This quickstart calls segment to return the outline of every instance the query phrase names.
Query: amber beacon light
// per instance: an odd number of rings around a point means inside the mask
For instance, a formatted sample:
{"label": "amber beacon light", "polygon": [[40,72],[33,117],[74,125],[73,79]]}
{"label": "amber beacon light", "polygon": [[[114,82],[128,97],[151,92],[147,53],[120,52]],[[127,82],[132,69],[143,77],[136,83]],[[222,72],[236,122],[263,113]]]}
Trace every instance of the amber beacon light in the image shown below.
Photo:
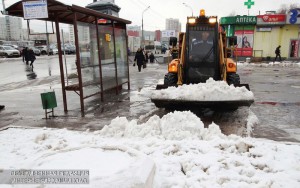
{"label": "amber beacon light", "polygon": [[206,10],[202,9],[200,11],[200,16],[205,16],[205,11]]}

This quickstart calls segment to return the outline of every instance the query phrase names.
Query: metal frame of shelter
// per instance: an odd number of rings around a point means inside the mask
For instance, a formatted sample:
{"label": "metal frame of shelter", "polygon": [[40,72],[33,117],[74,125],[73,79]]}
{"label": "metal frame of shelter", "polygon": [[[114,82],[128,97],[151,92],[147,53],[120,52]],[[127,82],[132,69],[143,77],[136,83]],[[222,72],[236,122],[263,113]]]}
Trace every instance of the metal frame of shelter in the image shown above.
{"label": "metal frame of shelter", "polygon": [[[101,101],[104,101],[103,96],[104,91],[114,89],[116,89],[116,93],[118,96],[119,89],[123,84],[128,83],[128,88],[130,91],[129,69],[127,49],[128,49],[127,43],[128,39],[126,33],[126,24],[130,24],[131,21],[105,14],[86,8],[74,5],[67,5],[55,0],[47,0],[48,12],[48,18],[36,19],[55,22],[57,41],[57,46],[59,54],[60,75],[61,77],[62,92],[64,107],[64,111],[68,112],[66,91],[75,91],[80,97],[81,113],[84,117],[84,99],[100,94],[101,96]],[[65,79],[62,51],[59,23],[70,24],[74,26],[74,30],[76,51],[76,66],[78,77],[78,83],[66,86]],[[23,17],[23,7],[21,3],[29,0],[23,0],[12,5],[6,9],[8,15],[12,16]],[[85,43],[80,39],[79,32],[84,29],[89,31],[90,43]],[[84,79],[83,74],[89,76],[90,71],[85,72],[84,68],[90,68],[93,72],[93,79],[89,80]],[[84,95],[84,88],[93,86],[93,92],[86,95]],[[104,76],[110,71],[110,76]],[[83,57],[83,54],[87,54],[88,57]],[[91,63],[91,59],[94,61]]]}

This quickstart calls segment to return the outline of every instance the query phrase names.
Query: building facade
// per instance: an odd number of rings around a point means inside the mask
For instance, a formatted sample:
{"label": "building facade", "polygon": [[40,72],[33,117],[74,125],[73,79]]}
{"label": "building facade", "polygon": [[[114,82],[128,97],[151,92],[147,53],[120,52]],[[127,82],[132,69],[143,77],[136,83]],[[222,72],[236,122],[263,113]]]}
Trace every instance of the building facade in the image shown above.
{"label": "building facade", "polygon": [[22,26],[22,19],[20,18],[10,16],[6,16],[4,17],[0,17],[0,25],[1,23],[0,32],[0,40],[13,41],[21,40],[23,39]]}
{"label": "building facade", "polygon": [[178,19],[168,18],[170,19],[166,19],[166,25],[165,29],[168,30],[174,30],[178,33],[181,32],[181,22],[180,24],[179,19]]}
{"label": "building facade", "polygon": [[288,14],[277,14],[274,12],[268,12],[264,15],[250,16],[242,16],[224,17],[220,19],[220,24],[222,25],[226,32],[227,37],[237,37],[237,44],[235,47],[235,51],[234,55],[238,57],[250,57],[261,58],[269,60],[272,60],[275,55],[275,51],[276,47],[281,46],[281,56],[284,58],[300,58],[300,9],[289,10]]}

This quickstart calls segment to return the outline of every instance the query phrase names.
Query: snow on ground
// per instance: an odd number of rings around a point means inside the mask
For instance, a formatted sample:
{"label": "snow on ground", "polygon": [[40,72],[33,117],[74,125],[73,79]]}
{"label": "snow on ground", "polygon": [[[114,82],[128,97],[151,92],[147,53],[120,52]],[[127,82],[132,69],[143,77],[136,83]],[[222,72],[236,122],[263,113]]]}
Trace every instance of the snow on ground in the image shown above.
{"label": "snow on ground", "polygon": [[244,66],[251,66],[268,67],[274,66],[285,67],[300,67],[300,62],[292,61],[285,61],[279,62],[277,61],[265,63],[258,62],[260,63],[249,63],[243,62],[239,61],[241,62],[237,62],[237,66],[239,67]]}
{"label": "snow on ground", "polygon": [[254,96],[252,92],[248,90],[244,87],[235,87],[232,85],[229,86],[225,81],[216,81],[211,78],[204,83],[184,85],[177,87],[169,87],[166,89],[153,91],[151,98],[154,99],[170,99],[175,100],[198,101],[226,101],[247,100],[254,100]]}
{"label": "snow on ground", "polygon": [[[246,187],[283,187],[296,188],[300,187],[300,145],[298,144],[276,142],[262,139],[244,138],[234,135],[226,136],[222,134],[218,126],[213,123],[205,129],[203,123],[197,116],[190,112],[179,112],[175,111],[160,118],[156,114],[143,124],[138,124],[136,119],[130,121],[123,117],[117,117],[101,130],[93,132],[79,132],[62,129],[58,130],[45,128],[37,129],[23,129],[11,128],[0,132],[0,169],[90,169],[90,184],[80,186],[83,187],[148,187],[186,187]],[[48,185],[45,187],[57,187],[57,185]],[[67,187],[79,187],[71,185]],[[18,187],[25,187],[23,184]],[[34,187],[41,187],[39,184]]]}

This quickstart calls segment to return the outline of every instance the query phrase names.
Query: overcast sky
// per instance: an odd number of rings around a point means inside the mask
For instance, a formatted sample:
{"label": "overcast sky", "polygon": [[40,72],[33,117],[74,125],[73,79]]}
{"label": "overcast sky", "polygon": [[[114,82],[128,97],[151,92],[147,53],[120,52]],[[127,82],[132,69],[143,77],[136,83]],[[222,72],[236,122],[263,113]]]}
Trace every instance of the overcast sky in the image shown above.
{"label": "overcast sky", "polygon": [[[249,0],[115,0],[115,3],[121,8],[119,16],[125,19],[131,20],[133,25],[141,25],[142,21],[142,13],[149,5],[150,9],[145,12],[143,17],[144,21],[144,30],[165,30],[165,18],[178,18],[182,24],[183,30],[186,21],[186,17],[191,15],[193,10],[193,15],[198,15],[201,9],[206,9],[206,15],[212,16],[215,15],[219,17],[227,16],[233,13],[236,15],[248,15],[248,10],[244,3]],[[300,0],[250,0],[255,2],[255,5],[251,7],[250,11],[250,15],[254,15],[263,14],[267,11],[274,10],[278,10],[282,4],[293,4],[298,3],[300,8]],[[93,0],[58,0],[61,2],[71,4],[75,4],[81,6],[85,6],[88,4],[93,2]],[[19,0],[5,0],[5,6],[8,7]],[[183,5],[183,2],[186,3],[187,7]],[[2,11],[2,0],[0,2]]]}

